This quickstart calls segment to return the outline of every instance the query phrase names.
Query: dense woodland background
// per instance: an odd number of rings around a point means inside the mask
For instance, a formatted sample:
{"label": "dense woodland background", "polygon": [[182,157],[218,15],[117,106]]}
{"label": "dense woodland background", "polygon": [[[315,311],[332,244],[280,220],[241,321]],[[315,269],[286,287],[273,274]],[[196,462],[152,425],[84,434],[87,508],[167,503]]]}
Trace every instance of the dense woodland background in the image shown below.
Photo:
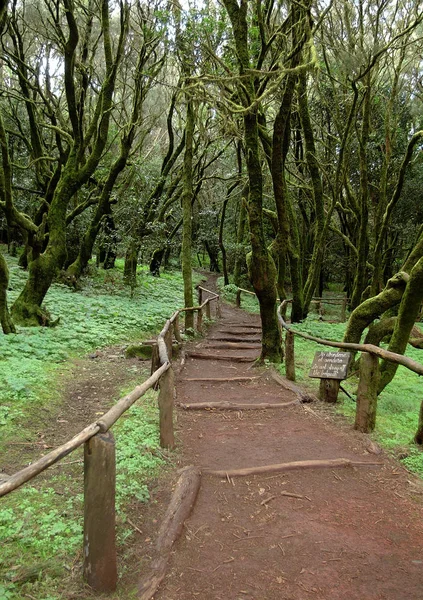
{"label": "dense woodland background", "polygon": [[[43,304],[47,291],[56,279],[76,287],[94,252],[99,266],[111,269],[117,256],[125,256],[125,281],[132,290],[137,285],[136,268],[138,261],[147,261],[154,276],[167,266],[182,265],[186,306],[192,306],[192,257],[206,255],[211,270],[223,270],[225,283],[251,284],[259,299],[263,330],[262,359],[282,360],[282,351],[276,315],[277,298],[292,297],[292,322],[306,318],[312,298],[330,283],[340,284],[348,297],[351,314],[344,340],[358,342],[369,325],[367,340],[377,344],[389,336],[389,349],[403,354],[409,340],[419,348],[423,338],[415,326],[423,295],[423,216],[420,198],[422,151],[422,2],[404,0],[374,2],[335,0],[329,3],[230,0],[193,4],[56,0],[1,2],[2,47],[0,121],[1,164],[0,177],[1,238],[11,251],[21,245],[20,265],[29,272],[27,282],[8,312],[6,295],[8,282],[6,262],[0,258],[0,308],[3,333],[13,333],[16,325],[49,325],[53,323]],[[395,365],[382,365],[381,390],[395,374]]]}

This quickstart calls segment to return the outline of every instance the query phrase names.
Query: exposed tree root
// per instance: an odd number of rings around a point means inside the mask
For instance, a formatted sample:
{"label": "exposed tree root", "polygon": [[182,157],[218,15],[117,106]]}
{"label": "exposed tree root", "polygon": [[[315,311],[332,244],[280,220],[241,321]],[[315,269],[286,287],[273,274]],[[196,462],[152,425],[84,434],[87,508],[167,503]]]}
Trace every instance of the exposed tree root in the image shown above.
{"label": "exposed tree root", "polygon": [[260,379],[260,376],[240,376],[236,377],[218,378],[213,377],[195,378],[187,378],[183,381],[206,382],[222,383],[227,382],[236,382],[249,381],[253,380]]}
{"label": "exposed tree root", "polygon": [[158,533],[158,537],[156,543],[157,558],[152,562],[152,573],[141,582],[138,591],[138,600],[150,600],[154,595],[159,587],[165,576],[170,553],[173,545],[180,535],[185,521],[188,517],[195,503],[200,486],[201,480],[201,472],[197,467],[189,466],[183,469],[174,491],[168,508]]}
{"label": "exposed tree root", "polygon": [[295,470],[340,468],[353,467],[362,467],[382,465],[384,463],[376,462],[366,462],[354,461],[344,458],[338,458],[338,459],[316,460],[297,461],[285,463],[239,469],[231,470],[215,470],[207,469],[203,470],[203,474],[213,475],[223,477],[228,477],[247,476],[259,474],[281,472]]}
{"label": "exposed tree root", "polygon": [[253,362],[257,359],[255,357],[253,358],[233,356],[219,355],[212,355],[203,353],[191,352],[187,352],[187,356],[191,358],[201,359],[206,360],[212,360],[238,362]]}
{"label": "exposed tree root", "polygon": [[294,393],[299,399],[303,403],[309,403],[317,401],[317,398],[312,394],[303,390],[297,386],[293,383],[285,379],[275,371],[271,368],[270,373],[272,378],[280,385],[284,388]]}
{"label": "exposed tree root", "polygon": [[231,403],[226,401],[218,402],[203,402],[184,404],[186,403],[179,403],[178,406],[185,410],[209,410],[213,409],[222,410],[252,410],[275,409],[285,408],[301,404],[298,399],[290,402],[282,403],[259,403],[255,404],[247,403]]}

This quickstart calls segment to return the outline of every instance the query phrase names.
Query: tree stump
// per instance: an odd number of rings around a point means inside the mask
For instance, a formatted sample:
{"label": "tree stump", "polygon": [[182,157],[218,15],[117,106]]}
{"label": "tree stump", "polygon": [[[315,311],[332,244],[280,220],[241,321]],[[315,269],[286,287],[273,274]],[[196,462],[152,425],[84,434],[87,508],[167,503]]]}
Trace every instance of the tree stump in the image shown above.
{"label": "tree stump", "polygon": [[377,400],[377,393],[380,375],[379,370],[379,364],[377,356],[366,352],[362,352],[360,362],[360,370],[358,390],[357,394],[356,415],[354,429],[366,433],[373,431],[376,422]]}
{"label": "tree stump", "polygon": [[116,479],[115,456],[115,444],[112,432],[106,433],[98,434],[85,443],[84,450],[84,526],[83,569],[84,577],[87,582],[95,591],[104,592],[112,592],[116,589],[117,577],[116,543],[115,526],[115,485]]}

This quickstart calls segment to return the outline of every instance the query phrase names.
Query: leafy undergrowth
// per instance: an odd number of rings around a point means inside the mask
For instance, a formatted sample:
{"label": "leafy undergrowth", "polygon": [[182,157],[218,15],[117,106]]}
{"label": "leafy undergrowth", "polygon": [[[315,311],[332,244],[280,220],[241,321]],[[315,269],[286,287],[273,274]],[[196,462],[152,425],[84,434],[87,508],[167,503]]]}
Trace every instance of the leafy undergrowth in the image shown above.
{"label": "leafy undergrowth", "polygon": [[[414,434],[417,428],[420,405],[423,399],[421,383],[417,374],[400,365],[393,381],[378,398],[377,422],[373,437],[385,448],[397,457],[407,455],[402,461],[404,465],[412,471],[423,477],[423,454],[413,441]],[[319,380],[309,378],[308,374],[316,351],[334,351],[334,348],[323,346],[296,336],[295,341],[295,360],[297,381],[307,385],[317,396]],[[311,315],[307,320],[300,324],[295,324],[294,329],[318,337],[330,340],[338,341],[342,340],[346,325],[341,323],[333,324],[317,321],[315,315]],[[340,390],[337,410],[353,422],[355,415],[356,403]],[[358,383],[357,374],[340,383],[355,400]],[[409,346],[406,353],[411,358],[419,362],[423,362],[423,352]],[[280,366],[282,373],[285,367]]]}
{"label": "leafy undergrowth", "polygon": [[[84,279],[82,290],[73,291],[63,285],[54,284],[44,303],[54,317],[60,316],[60,323],[53,329],[19,327],[17,335],[0,336],[0,392],[2,399],[0,414],[0,429],[2,440],[17,444],[21,438],[33,439],[42,424],[43,414],[49,415],[60,403],[58,375],[66,373],[73,363],[71,359],[114,343],[142,339],[158,331],[176,308],[183,306],[182,278],[180,273],[165,273],[158,279],[150,277],[143,268],[139,269],[139,284],[132,294],[123,285],[121,264],[113,271],[93,271],[91,278]],[[0,566],[0,600],[87,598],[92,593],[81,588],[83,498],[83,455],[81,449],[34,480],[34,485],[26,485],[2,499],[0,507],[0,540],[2,548]],[[117,534],[119,546],[120,576],[124,575],[126,555],[135,529],[128,523],[127,512],[130,505],[133,510],[149,499],[148,481],[157,476],[170,457],[159,449],[158,413],[156,393],[151,391],[113,427],[116,441],[117,477]],[[11,303],[25,282],[26,274],[17,267],[15,260],[8,258],[11,277],[9,298]],[[141,382],[139,374],[133,384],[116,396],[115,400]]]}
{"label": "leafy undergrowth", "polygon": [[[2,402],[0,409],[0,424],[3,440],[11,433],[16,436],[16,426],[19,422],[21,436],[24,435],[23,420],[29,410],[53,400],[56,391],[51,383],[57,371],[65,371],[68,359],[85,354],[91,350],[113,344],[142,338],[162,327],[165,321],[175,309],[183,306],[183,284],[180,272],[165,273],[159,278],[154,278],[146,274],[146,268],[139,267],[139,284],[130,298],[130,291],[123,284],[123,276],[121,267],[111,271],[95,270],[93,277],[84,279],[82,291],[74,291],[64,285],[54,284],[46,296],[45,305],[54,317],[60,317],[60,322],[55,328],[19,327],[17,335],[0,336],[0,395]],[[16,260],[7,257],[11,276],[9,298],[11,304],[24,285],[27,274],[17,267]]]}
{"label": "leafy undergrowth", "polygon": [[[34,598],[38,600],[53,600],[72,597],[85,598],[84,591],[81,587],[82,544],[83,538],[83,471],[82,448],[72,454],[72,461],[49,470],[45,478],[34,481],[34,486],[24,486],[3,499],[0,509],[0,539],[2,546],[2,561],[0,569],[0,600]],[[138,508],[149,499],[148,481],[157,476],[165,463],[165,456],[159,448],[158,413],[156,394],[150,391],[143,399],[142,404],[133,407],[113,428],[116,444],[116,493],[118,550],[121,577],[125,568],[125,556],[134,531],[127,518],[127,506]]]}

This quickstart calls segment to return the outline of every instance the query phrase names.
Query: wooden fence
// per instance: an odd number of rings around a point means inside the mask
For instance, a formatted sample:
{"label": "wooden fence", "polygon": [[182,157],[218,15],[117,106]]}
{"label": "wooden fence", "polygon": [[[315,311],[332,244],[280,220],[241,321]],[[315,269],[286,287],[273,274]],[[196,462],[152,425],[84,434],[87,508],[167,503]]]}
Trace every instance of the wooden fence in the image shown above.
{"label": "wooden fence", "polygon": [[[12,492],[84,444],[84,515],[83,566],[84,578],[95,591],[108,592],[115,590],[117,581],[117,561],[115,531],[115,442],[110,429],[127,410],[150,389],[159,386],[159,398],[158,396],[161,447],[171,449],[175,446],[173,423],[174,393],[174,372],[172,366],[172,354],[173,336],[180,345],[182,341],[179,322],[180,313],[189,312],[197,312],[196,330],[202,332],[204,310],[207,317],[211,319],[211,303],[215,301],[215,316],[220,317],[220,296],[202,287],[198,286],[200,301],[198,306],[177,310],[166,322],[157,339],[157,343],[152,354],[152,373],[150,377],[126,396],[122,398],[107,412],[99,419],[85,428],[70,440],[0,483],[0,497]],[[210,296],[202,302],[202,293],[206,293]]]}
{"label": "wooden fence", "polygon": [[[408,357],[392,352],[371,344],[362,344],[337,342],[320,338],[294,330],[286,322],[283,317],[288,301],[283,301],[278,310],[278,317],[282,329],[286,330],[285,345],[285,355],[286,375],[288,379],[295,381],[295,360],[294,339],[295,335],[322,345],[361,353],[356,409],[355,429],[367,433],[373,430],[375,425],[377,402],[377,394],[379,378],[379,368],[378,357],[406,367],[419,375],[423,375],[423,365]],[[325,387],[320,389],[322,399],[328,401],[335,401],[340,382],[336,380],[325,380]],[[423,422],[423,408],[421,421]]]}
{"label": "wooden fence", "polygon": [[[346,321],[347,307],[349,298],[345,297],[313,297],[311,303],[316,305],[316,310],[322,320],[325,313],[324,308],[325,304],[336,306],[340,306],[340,315],[339,319],[341,323]],[[248,294],[246,295],[257,296],[254,292],[238,287],[236,295],[236,305],[239,309],[241,306],[241,298],[242,294]]]}

